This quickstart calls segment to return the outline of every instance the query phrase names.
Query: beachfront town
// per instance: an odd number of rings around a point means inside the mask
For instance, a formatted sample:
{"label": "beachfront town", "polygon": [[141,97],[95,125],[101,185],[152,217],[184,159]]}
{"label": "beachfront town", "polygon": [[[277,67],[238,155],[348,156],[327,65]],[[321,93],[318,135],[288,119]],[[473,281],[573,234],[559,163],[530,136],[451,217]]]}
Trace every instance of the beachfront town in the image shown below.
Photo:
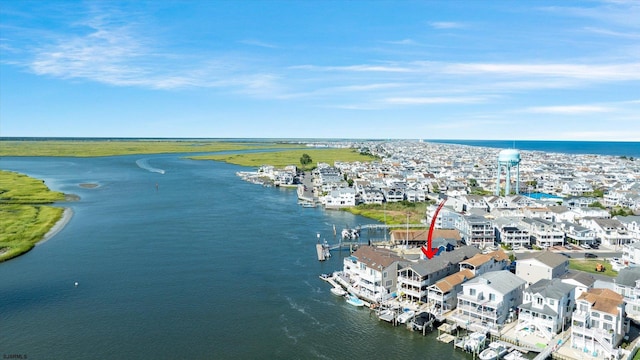
{"label": "beachfront town", "polygon": [[[369,229],[344,229],[342,244],[356,244],[342,262],[342,268],[321,277],[332,285],[331,293],[344,297],[352,305],[370,307],[381,320],[423,331],[438,329],[438,338],[475,354],[482,359],[521,357],[523,353],[536,354],[538,359],[627,359],[640,348],[637,329],[640,319],[640,214],[640,186],[640,161],[625,156],[581,155],[500,149],[415,141],[411,142],[383,142],[317,143],[308,146],[346,146],[379,157],[378,161],[349,163],[319,164],[311,173],[302,175],[293,164],[282,170],[267,165],[252,173],[238,173],[247,180],[257,182],[267,179],[271,184],[296,186],[302,206],[322,206],[328,209],[338,209],[363,204],[400,202],[429,202],[422,228],[382,226],[385,232],[383,239],[360,241],[360,235]],[[438,255],[432,258],[425,256],[429,224],[434,224],[431,245]],[[592,267],[591,271],[570,270],[570,263],[576,261]],[[329,256],[330,244],[321,244],[318,251],[319,261]],[[444,206],[438,214],[437,207],[443,202]]]}

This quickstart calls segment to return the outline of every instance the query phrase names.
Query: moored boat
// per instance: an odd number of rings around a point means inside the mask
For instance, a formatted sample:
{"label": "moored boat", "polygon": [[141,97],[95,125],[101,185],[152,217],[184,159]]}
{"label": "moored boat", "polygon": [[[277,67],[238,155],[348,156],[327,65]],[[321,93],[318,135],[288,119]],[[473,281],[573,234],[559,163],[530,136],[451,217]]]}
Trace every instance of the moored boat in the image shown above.
{"label": "moored boat", "polygon": [[415,311],[409,309],[405,309],[397,318],[398,323],[403,324],[404,324],[415,315]]}
{"label": "moored boat", "polygon": [[341,287],[332,287],[330,291],[331,291],[331,293],[337,296],[344,296],[346,295],[346,291]]}
{"label": "moored boat", "polygon": [[498,342],[491,342],[486,349],[482,351],[479,355],[479,360],[494,360],[502,358],[506,354],[508,350],[504,345]]}
{"label": "moored boat", "polygon": [[355,295],[351,294],[349,294],[346,299],[347,303],[348,303],[354,306],[359,307],[364,306],[364,302],[359,298]]}
{"label": "moored boat", "polygon": [[463,348],[465,351],[472,352],[479,352],[484,346],[486,339],[486,334],[481,332],[475,332],[470,334],[468,339],[464,342]]}

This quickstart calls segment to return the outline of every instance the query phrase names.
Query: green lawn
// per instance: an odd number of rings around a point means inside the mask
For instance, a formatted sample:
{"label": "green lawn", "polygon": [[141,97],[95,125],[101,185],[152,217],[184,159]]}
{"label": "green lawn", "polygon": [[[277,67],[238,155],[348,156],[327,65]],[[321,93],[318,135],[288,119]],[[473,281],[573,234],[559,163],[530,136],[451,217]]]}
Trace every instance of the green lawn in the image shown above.
{"label": "green lawn", "polygon": [[[389,225],[407,224],[407,213],[409,213],[409,224],[419,224],[426,218],[426,209],[429,203],[420,203],[398,202],[396,203],[387,203],[386,205],[368,204],[364,204],[349,208],[345,208],[344,211],[370,218]],[[428,228],[426,224],[424,228]]]}
{"label": "green lawn", "polygon": [[62,217],[63,208],[45,205],[65,199],[65,194],[58,192],[50,191],[43,181],[13,172],[0,170],[0,262],[16,257],[32,249],[56,223]]}
{"label": "green lawn", "polygon": [[[612,265],[603,259],[569,259],[569,268],[571,269],[583,271],[596,274],[602,274],[608,276],[613,277],[617,276],[618,272],[612,270]],[[605,272],[596,272],[596,266],[599,262],[601,264],[605,267]]]}

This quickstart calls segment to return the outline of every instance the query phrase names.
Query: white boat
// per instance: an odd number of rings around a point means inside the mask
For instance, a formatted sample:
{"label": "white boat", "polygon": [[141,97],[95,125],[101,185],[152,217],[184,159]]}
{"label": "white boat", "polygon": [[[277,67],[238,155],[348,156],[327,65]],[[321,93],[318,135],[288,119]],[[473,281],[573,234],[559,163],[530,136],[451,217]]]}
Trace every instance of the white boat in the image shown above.
{"label": "white boat", "polygon": [[463,346],[463,350],[470,352],[477,352],[481,350],[484,346],[486,339],[486,334],[479,332],[475,332],[470,334],[468,338],[465,342]]}
{"label": "white boat", "polygon": [[344,296],[346,295],[346,291],[341,287],[332,287],[330,291],[331,291],[331,293],[337,296]]}
{"label": "white boat", "polygon": [[393,322],[395,320],[397,312],[393,309],[382,309],[378,314],[379,319],[382,320],[389,322]]}
{"label": "white boat", "polygon": [[406,310],[399,315],[398,315],[397,319],[398,323],[404,324],[415,315],[415,311],[411,310]]}
{"label": "white boat", "polygon": [[504,345],[498,342],[491,342],[486,349],[482,351],[479,355],[479,360],[494,360],[502,358],[506,354],[508,350]]}
{"label": "white boat", "polygon": [[364,302],[356,296],[352,294],[348,294],[346,299],[347,303],[357,307],[360,307],[364,305]]}
{"label": "white boat", "polygon": [[503,357],[503,360],[522,360],[526,359],[522,353],[517,350],[513,350],[513,351],[507,354]]}

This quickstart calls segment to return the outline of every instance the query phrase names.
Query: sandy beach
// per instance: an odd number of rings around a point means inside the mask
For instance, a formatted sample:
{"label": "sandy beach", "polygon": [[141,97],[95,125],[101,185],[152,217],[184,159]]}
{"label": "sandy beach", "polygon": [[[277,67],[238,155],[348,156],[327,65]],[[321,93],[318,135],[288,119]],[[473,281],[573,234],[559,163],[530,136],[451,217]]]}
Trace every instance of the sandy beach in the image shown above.
{"label": "sandy beach", "polygon": [[73,210],[70,208],[65,208],[61,218],[57,221],[55,225],[49,230],[39,242],[35,244],[36,246],[43,243],[47,241],[54,236],[63,229],[66,224],[70,221],[73,215]]}

